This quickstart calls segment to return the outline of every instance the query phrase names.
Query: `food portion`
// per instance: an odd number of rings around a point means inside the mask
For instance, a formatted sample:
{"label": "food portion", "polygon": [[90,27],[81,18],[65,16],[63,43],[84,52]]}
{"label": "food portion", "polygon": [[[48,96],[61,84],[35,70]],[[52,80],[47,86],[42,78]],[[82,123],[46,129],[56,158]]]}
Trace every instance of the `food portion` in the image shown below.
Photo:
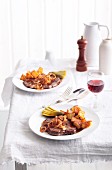
{"label": "food portion", "polygon": [[42,67],[39,67],[38,70],[28,71],[25,75],[23,74],[21,75],[20,80],[22,80],[24,85],[28,88],[40,90],[53,88],[57,86],[61,83],[63,79],[66,75],[66,71],[50,72],[46,74],[44,72]]}
{"label": "food portion", "polygon": [[53,118],[48,118],[43,121],[41,126],[40,128],[40,132],[46,132],[51,135],[56,136],[67,135],[71,135],[79,132],[86,128],[90,127],[92,123],[92,121],[90,120],[86,120],[85,115],[84,109],[83,111],[82,108],[78,106],[73,106],[73,107],[67,110],[68,111],[62,111],[64,110],[57,111],[53,109],[53,113],[51,112],[52,108],[50,108],[50,113],[48,115],[48,111],[49,109],[47,109],[47,114],[46,112],[42,112],[42,115],[46,115],[47,116],[52,115],[57,113],[58,116],[54,116]]}
{"label": "food portion", "polygon": [[54,109],[49,106],[45,108],[42,112],[42,114],[43,116],[52,117],[64,114],[60,111],[58,111]]}

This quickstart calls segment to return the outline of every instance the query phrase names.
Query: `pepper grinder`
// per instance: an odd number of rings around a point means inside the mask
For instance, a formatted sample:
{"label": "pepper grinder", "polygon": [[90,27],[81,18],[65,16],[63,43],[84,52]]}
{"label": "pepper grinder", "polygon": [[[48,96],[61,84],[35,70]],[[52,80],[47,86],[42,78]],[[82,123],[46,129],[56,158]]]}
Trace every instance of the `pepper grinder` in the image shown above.
{"label": "pepper grinder", "polygon": [[87,40],[83,38],[83,36],[80,37],[82,38],[78,40],[77,43],[79,47],[79,57],[77,61],[76,68],[76,70],[80,72],[87,71],[87,65],[86,61],[85,52],[87,41]]}

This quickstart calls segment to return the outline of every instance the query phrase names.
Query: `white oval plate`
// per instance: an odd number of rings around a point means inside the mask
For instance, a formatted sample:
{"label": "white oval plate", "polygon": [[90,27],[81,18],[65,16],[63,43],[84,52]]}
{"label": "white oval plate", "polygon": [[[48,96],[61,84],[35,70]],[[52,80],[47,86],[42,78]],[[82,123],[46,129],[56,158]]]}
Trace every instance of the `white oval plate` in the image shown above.
{"label": "white oval plate", "polygon": [[[40,132],[40,128],[42,123],[46,118],[47,117],[42,116],[42,110],[37,110],[37,112],[32,115],[29,120],[29,126],[32,131],[36,134],[44,138],[46,138],[56,140],[69,140],[74,139],[81,138],[92,133],[98,126],[100,121],[98,115],[94,113],[94,111],[89,109],[85,107],[82,107],[82,108],[85,112],[85,116],[86,120],[90,120],[92,121],[92,125],[89,127],[77,133],[72,135],[56,136],[49,135],[48,133],[44,132],[45,133]],[[61,105],[57,105],[53,106],[54,109],[61,110],[65,110],[65,111],[73,106],[74,105],[68,104],[65,104]]]}
{"label": "white oval plate", "polygon": [[[20,80],[20,78],[22,74],[18,74],[15,76],[14,77],[12,80],[13,84],[20,89],[25,91],[32,92],[40,93],[43,92],[50,92],[54,90],[58,90],[57,89],[64,86],[68,84],[69,80],[69,74],[66,70],[66,76],[65,77],[59,85],[53,88],[49,89],[38,90],[34,89],[28,88],[25,86],[24,85],[22,80]],[[43,72],[46,73],[50,72],[50,69],[49,71],[47,70]],[[25,74],[27,72],[26,70]]]}

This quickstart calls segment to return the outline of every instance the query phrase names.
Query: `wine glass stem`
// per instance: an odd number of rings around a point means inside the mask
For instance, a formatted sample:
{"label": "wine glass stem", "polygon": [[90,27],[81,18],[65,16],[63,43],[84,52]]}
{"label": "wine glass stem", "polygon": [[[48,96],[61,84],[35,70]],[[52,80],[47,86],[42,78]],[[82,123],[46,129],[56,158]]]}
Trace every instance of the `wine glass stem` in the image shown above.
{"label": "wine glass stem", "polygon": [[98,97],[96,93],[95,96],[94,108],[98,108],[97,107],[98,102],[97,104],[98,101]]}

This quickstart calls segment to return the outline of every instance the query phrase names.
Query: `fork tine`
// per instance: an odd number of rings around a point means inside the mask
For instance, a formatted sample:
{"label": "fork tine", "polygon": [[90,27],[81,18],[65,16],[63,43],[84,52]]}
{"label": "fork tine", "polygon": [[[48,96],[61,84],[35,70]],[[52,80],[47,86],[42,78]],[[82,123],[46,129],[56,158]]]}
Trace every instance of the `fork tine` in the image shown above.
{"label": "fork tine", "polygon": [[73,87],[68,87],[65,92],[65,94],[69,94],[71,92],[72,88]]}
{"label": "fork tine", "polygon": [[[60,95],[58,100],[56,102],[56,100],[49,104],[49,106],[55,104],[62,102],[62,101],[67,99],[67,98],[70,94],[72,91],[72,87],[70,86],[68,87],[67,88],[61,95]],[[47,106],[42,106],[42,108],[45,108]],[[60,99],[61,98],[63,99]]]}
{"label": "fork tine", "polygon": [[71,89],[69,88],[65,91],[64,95],[66,95],[70,93],[71,91]]}
{"label": "fork tine", "polygon": [[61,96],[62,98],[66,98],[71,92],[72,91],[72,87],[67,87],[67,88]]}
{"label": "fork tine", "polygon": [[67,88],[61,95],[61,97],[66,95],[67,92],[68,94],[69,87],[67,87]]}

